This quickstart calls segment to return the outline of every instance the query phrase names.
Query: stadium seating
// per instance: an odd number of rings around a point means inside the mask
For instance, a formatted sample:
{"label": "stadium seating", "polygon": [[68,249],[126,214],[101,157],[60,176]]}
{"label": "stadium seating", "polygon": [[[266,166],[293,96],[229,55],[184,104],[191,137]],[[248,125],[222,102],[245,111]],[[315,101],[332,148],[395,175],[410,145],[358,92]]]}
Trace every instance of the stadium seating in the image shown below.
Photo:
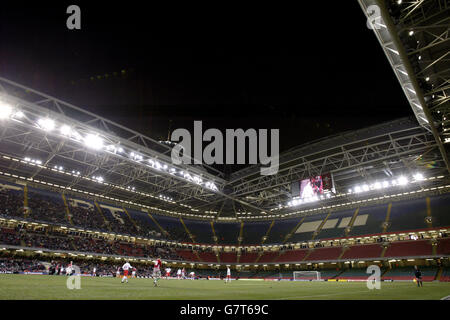
{"label": "stadium seating", "polygon": [[261,244],[263,238],[268,230],[270,226],[271,222],[254,222],[250,223],[244,223],[243,232],[243,239],[242,244],[245,245],[257,245]]}
{"label": "stadium seating", "polygon": [[367,215],[367,219],[364,225],[356,225],[352,227],[350,231],[349,236],[357,236],[377,234],[382,233],[383,229],[383,224],[386,218],[388,208],[388,204],[383,204],[374,206],[366,207],[360,207],[359,209],[358,216],[362,216]]}
{"label": "stadium seating", "polygon": [[390,224],[387,230],[389,232],[416,230],[427,228],[428,226],[425,220],[427,216],[427,209],[426,200],[423,198],[419,199],[416,199],[404,201],[393,202],[392,205],[389,222]]}
{"label": "stadium seating", "polygon": [[390,244],[390,245],[386,251],[384,257],[405,257],[428,256],[432,256],[432,246],[430,240],[412,240],[414,241],[395,242]]}
{"label": "stadium seating", "polygon": [[337,260],[340,255],[342,251],[342,247],[332,247],[330,248],[315,248],[309,255],[305,260],[306,261],[313,261],[332,260]]}
{"label": "stadium seating", "polygon": [[181,222],[178,218],[169,217],[153,214],[152,215],[153,217],[162,228],[167,232],[170,239],[182,242],[191,242],[189,236],[186,232]]}
{"label": "stadium seating", "polygon": [[215,254],[211,252],[198,252],[200,259],[200,261],[205,262],[216,263],[218,262],[217,258]]}
{"label": "stadium seating", "polygon": [[196,243],[214,243],[212,230],[209,222],[194,220],[187,219],[183,219],[184,222],[186,226],[194,238]]}
{"label": "stadium seating", "polygon": [[383,249],[381,245],[377,244],[372,244],[370,245],[357,245],[349,247],[344,253],[342,257],[342,259],[355,259],[362,258],[360,259],[371,258],[375,258],[380,257]]}
{"label": "stadium seating", "polygon": [[[325,219],[328,214],[323,213],[318,215],[310,216],[305,217],[302,222],[299,226],[294,232],[291,236],[288,241],[291,242],[299,242],[308,241],[312,239],[314,233],[318,228],[323,220]],[[294,228],[296,224],[293,224]],[[302,220],[298,220],[297,223],[300,221]]]}
{"label": "stadium seating", "polygon": [[316,270],[320,272],[320,275],[321,279],[332,279],[340,272],[337,270]]}
{"label": "stadium seating", "polygon": [[438,255],[450,255],[450,238],[443,238],[445,239],[441,239],[438,243],[436,251]]}
{"label": "stadium seating", "polygon": [[236,263],[237,261],[237,255],[236,253],[232,253],[228,252],[229,253],[223,252],[219,255],[220,262],[225,263]]}
{"label": "stadium seating", "polygon": [[440,281],[449,282],[450,282],[450,269],[449,267],[445,267],[444,269],[443,267],[443,271],[440,278]]}
{"label": "stadium seating", "polygon": [[10,189],[14,187],[19,188],[18,186],[8,186],[9,188],[4,187],[0,189],[0,215],[12,217],[19,217],[24,218],[24,197],[22,189]]}
{"label": "stadium seating", "polygon": [[345,228],[349,222],[345,223],[345,221],[350,220],[354,213],[356,209],[351,209],[347,210],[340,211],[332,212],[327,221],[328,224],[334,223],[328,228],[324,226],[316,238],[317,239],[322,239],[339,238],[345,236]]}
{"label": "stadium seating", "polygon": [[255,262],[259,255],[260,254],[252,252],[250,253],[242,253],[239,260],[240,263],[251,263]]}
{"label": "stadium seating", "polygon": [[[415,271],[413,267],[397,267],[387,271],[382,277],[383,280],[413,280],[415,277]],[[437,268],[433,268],[422,267],[420,270],[422,274],[422,281],[433,281],[435,277],[437,272]]]}
{"label": "stadium seating", "polygon": [[356,269],[347,269],[343,272],[336,276],[335,279],[340,280],[340,279],[355,280],[365,280],[371,275],[366,272],[366,269],[358,269],[354,268]]}
{"label": "stadium seating", "polygon": [[138,211],[131,209],[127,209],[128,212],[137,225],[139,229],[139,234],[140,234],[144,237],[153,237],[158,239],[165,238],[162,234],[160,229],[158,227],[148,215],[146,212]]}
{"label": "stadium seating", "polygon": [[450,204],[450,194],[445,194],[438,197],[430,197],[430,204],[432,220],[432,226],[449,227],[450,225],[450,216],[449,212]]}
{"label": "stadium seating", "polygon": [[30,210],[28,217],[34,220],[67,225],[69,223],[66,217],[66,209],[63,202],[61,195],[59,194],[32,188],[29,188],[28,195],[28,206]]}
{"label": "stadium seating", "polygon": [[309,250],[305,249],[303,250],[291,250],[283,252],[281,255],[276,258],[274,262],[299,262],[303,260]]}
{"label": "stadium seating", "polygon": [[198,255],[195,255],[193,251],[189,250],[177,250],[177,254],[182,257],[183,260],[185,261],[189,261],[198,262],[199,260],[197,256]]}
{"label": "stadium seating", "polygon": [[275,221],[275,222],[272,228],[269,233],[267,240],[265,241],[266,245],[268,243],[273,244],[282,243],[286,235],[288,235],[300,220],[300,219],[296,218],[298,219],[281,220]]}
{"label": "stadium seating", "polygon": [[260,258],[258,261],[260,263],[273,262],[274,260],[279,254],[278,252],[265,252]]}
{"label": "stadium seating", "polygon": [[238,223],[225,223],[222,222],[218,223],[214,223],[214,227],[215,233],[218,239],[218,243],[224,245],[235,245],[238,243],[238,239],[240,230],[240,224]]}

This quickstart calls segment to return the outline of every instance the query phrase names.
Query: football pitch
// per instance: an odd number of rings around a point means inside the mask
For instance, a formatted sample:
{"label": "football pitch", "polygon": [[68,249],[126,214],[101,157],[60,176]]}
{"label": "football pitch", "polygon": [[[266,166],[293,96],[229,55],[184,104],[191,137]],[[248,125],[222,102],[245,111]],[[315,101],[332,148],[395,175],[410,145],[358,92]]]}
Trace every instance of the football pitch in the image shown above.
{"label": "football pitch", "polygon": [[278,282],[252,281],[240,280],[225,284],[224,281],[212,280],[160,280],[155,288],[151,279],[130,279],[129,283],[121,283],[119,278],[101,278],[81,277],[81,289],[69,290],[66,285],[67,277],[62,276],[14,275],[0,274],[0,300],[20,300],[24,299],[39,300],[122,300],[126,299],[135,300],[269,300],[363,300],[428,299],[438,300],[450,295],[450,283],[426,282],[422,288],[418,288],[413,282],[382,282],[379,290],[369,290],[364,282],[300,282],[282,281]]}

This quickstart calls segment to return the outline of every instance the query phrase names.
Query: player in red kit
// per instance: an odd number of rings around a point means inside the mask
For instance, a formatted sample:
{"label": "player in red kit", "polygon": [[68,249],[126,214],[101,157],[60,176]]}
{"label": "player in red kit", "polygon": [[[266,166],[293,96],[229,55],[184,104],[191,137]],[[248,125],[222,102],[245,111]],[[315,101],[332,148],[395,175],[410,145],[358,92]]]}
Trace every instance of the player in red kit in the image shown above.
{"label": "player in red kit", "polygon": [[162,264],[160,258],[159,258],[154,262],[153,273],[154,284],[155,288],[157,286],[157,282],[160,277],[161,279],[161,272]]}

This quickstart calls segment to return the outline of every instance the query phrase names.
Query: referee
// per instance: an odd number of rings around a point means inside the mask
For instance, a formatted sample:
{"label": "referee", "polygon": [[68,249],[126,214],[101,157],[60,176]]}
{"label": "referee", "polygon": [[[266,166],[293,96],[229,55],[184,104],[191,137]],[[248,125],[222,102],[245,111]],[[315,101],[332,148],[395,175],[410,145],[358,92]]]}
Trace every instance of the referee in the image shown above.
{"label": "referee", "polygon": [[422,274],[420,270],[419,270],[417,266],[413,267],[415,268],[415,276],[417,283],[418,287],[423,287],[422,276]]}

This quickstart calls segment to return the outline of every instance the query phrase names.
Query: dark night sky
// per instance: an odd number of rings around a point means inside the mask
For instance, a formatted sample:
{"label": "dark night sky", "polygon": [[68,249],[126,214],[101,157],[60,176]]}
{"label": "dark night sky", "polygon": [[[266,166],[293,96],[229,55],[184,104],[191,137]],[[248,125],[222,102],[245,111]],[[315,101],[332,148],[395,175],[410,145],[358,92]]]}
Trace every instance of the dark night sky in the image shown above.
{"label": "dark night sky", "polygon": [[[348,1],[315,1],[307,7],[272,4],[264,6],[259,3],[244,8],[240,3],[223,2],[215,5],[180,6],[175,2],[165,7],[129,2],[107,2],[94,6],[87,1],[60,2],[52,5],[40,0],[36,5],[15,6],[2,4],[0,15],[0,75],[72,103],[158,139],[167,136],[171,119],[171,128],[192,127],[193,120],[203,120],[204,127],[231,128],[280,128],[280,145],[284,149],[329,135],[412,114],[407,101],[373,32],[366,27],[365,17],[356,0]],[[80,5],[82,12],[82,30],[72,32],[66,28],[66,7],[72,3]]]}

